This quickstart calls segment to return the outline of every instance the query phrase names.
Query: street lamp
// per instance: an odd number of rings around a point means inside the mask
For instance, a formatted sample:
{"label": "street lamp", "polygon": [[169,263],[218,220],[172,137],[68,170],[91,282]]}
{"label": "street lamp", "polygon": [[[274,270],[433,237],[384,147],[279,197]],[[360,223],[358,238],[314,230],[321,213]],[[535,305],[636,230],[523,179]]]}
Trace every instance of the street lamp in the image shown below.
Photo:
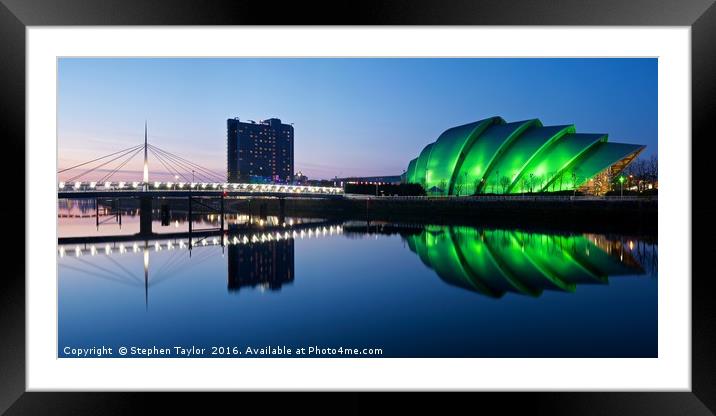
{"label": "street lamp", "polygon": [[619,178],[620,186],[620,198],[623,198],[623,184],[625,179],[624,176],[620,176]]}

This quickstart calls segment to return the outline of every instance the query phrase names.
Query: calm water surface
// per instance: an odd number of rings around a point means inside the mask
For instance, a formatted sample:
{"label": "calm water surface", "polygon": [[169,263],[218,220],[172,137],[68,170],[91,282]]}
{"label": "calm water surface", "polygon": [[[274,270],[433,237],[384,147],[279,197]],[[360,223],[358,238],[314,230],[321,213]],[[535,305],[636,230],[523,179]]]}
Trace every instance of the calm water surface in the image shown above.
{"label": "calm water surface", "polygon": [[119,347],[169,348],[176,357],[175,346],[207,348],[201,356],[214,357],[211,347],[223,347],[247,357],[246,348],[319,348],[313,355],[347,356],[333,353],[330,348],[374,349],[374,357],[657,357],[657,242],[625,235],[551,232],[457,226],[325,221],[320,219],[262,217],[234,214],[226,217],[226,233],[205,231],[220,225],[217,215],[196,214],[190,251],[186,215],[177,209],[164,216],[157,210],[152,228],[159,236],[138,237],[139,221],[136,210],[124,209],[120,219],[101,208],[99,221],[95,215],[94,201],[65,201],[59,206],[58,292],[58,357],[72,357],[67,348],[111,347],[115,357]]}

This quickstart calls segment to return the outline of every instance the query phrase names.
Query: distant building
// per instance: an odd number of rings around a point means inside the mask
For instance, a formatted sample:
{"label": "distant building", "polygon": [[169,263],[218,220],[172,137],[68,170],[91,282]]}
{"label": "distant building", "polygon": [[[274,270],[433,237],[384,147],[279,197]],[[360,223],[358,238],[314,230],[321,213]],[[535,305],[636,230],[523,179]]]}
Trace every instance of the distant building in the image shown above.
{"label": "distant building", "polygon": [[380,185],[385,184],[400,184],[402,179],[401,175],[394,175],[390,176],[379,176],[359,177],[355,177],[337,178],[334,180],[343,183],[366,184],[376,184]]}
{"label": "distant building", "polygon": [[280,119],[273,118],[257,123],[253,121],[242,122],[237,118],[227,119],[227,182],[287,182],[292,179],[294,166],[294,129],[292,125],[282,123]]}
{"label": "distant building", "polygon": [[307,183],[309,178],[300,171],[298,171],[294,177],[292,181],[296,184],[302,185]]}
{"label": "distant building", "polygon": [[337,178],[333,179],[309,179],[304,182],[304,184],[309,186],[330,187],[338,187],[342,186],[342,185],[341,181],[340,183]]}

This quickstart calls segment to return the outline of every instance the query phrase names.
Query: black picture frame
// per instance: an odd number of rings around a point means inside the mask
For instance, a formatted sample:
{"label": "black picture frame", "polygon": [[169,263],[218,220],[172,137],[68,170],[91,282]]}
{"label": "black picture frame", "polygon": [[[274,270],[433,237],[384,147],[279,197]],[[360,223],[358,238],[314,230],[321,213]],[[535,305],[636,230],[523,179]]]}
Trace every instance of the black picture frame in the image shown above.
{"label": "black picture frame", "polygon": [[[420,25],[610,25],[691,26],[692,68],[692,143],[684,143],[692,148],[692,224],[698,224],[692,231],[692,392],[621,392],[477,393],[468,397],[436,398],[432,395],[412,395],[387,404],[377,404],[384,396],[344,393],[332,395],[328,401],[311,395],[278,400],[261,400],[274,411],[279,408],[296,410],[296,405],[309,404],[314,411],[327,410],[337,413],[380,410],[404,412],[409,409],[447,408],[457,403],[482,408],[496,404],[501,412],[525,411],[533,414],[630,415],[684,414],[705,415],[716,413],[716,309],[711,299],[712,275],[704,271],[707,257],[714,254],[714,245],[705,238],[713,232],[716,205],[710,195],[697,193],[711,182],[705,144],[713,142],[716,120],[716,8],[712,0],[642,0],[629,2],[621,0],[527,0],[451,1],[422,0],[339,2],[296,2],[285,4],[264,2],[224,1],[209,2],[156,0],[144,2],[135,0],[84,1],[78,0],[0,0],[0,95],[5,169],[13,171],[14,179],[25,170],[24,159],[18,155],[25,154],[25,51],[27,26],[104,25],[273,25],[281,24]],[[13,248],[1,249],[5,253],[0,295],[0,410],[9,414],[123,414],[167,409],[170,404],[186,411],[207,410],[206,403],[229,402],[243,406],[227,395],[167,394],[149,398],[140,393],[51,393],[25,392],[25,264],[16,253],[20,234],[26,240],[24,223],[18,221],[6,232],[13,236]],[[25,193],[31,190],[26,183],[22,195],[14,192],[1,207],[3,217],[25,211]],[[690,276],[669,276],[663,278],[686,278]]]}

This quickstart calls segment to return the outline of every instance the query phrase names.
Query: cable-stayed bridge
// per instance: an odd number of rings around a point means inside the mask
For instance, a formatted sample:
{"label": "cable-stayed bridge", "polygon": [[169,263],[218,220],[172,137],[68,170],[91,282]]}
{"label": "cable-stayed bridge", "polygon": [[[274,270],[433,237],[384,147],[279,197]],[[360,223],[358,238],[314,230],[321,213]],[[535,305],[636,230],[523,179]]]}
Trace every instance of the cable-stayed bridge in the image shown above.
{"label": "cable-stayed bridge", "polygon": [[[140,231],[137,235],[146,236],[152,235],[152,217],[154,200],[179,199],[186,199],[188,203],[189,234],[192,234],[192,207],[196,206],[214,210],[221,219],[220,230],[224,230],[225,198],[279,198],[281,210],[280,216],[285,218],[285,198],[344,198],[343,189],[336,187],[321,187],[284,184],[262,183],[227,183],[223,175],[188,159],[148,143],[147,134],[147,126],[145,122],[144,142],[127,148],[64,168],[58,171],[58,175],[64,175],[66,179],[58,183],[58,199],[94,199],[95,210],[98,214],[101,200],[135,199],[139,201],[140,223]],[[142,177],[132,181],[116,181],[119,172],[140,154],[143,154]],[[153,173],[173,177],[175,181],[150,181],[149,159],[150,154],[164,169]],[[218,207],[212,207],[212,202],[219,202]],[[116,217],[121,225],[121,213]],[[99,228],[99,215],[97,215],[97,225]],[[162,209],[170,209],[163,205]]]}
{"label": "cable-stayed bridge", "polygon": [[[58,198],[128,197],[185,197],[191,194],[209,197],[225,196],[260,197],[340,198],[344,197],[342,188],[262,183],[227,183],[225,176],[190,160],[148,143],[147,138],[147,129],[145,123],[145,142],[59,170],[57,175],[69,176],[58,184]],[[143,154],[143,166],[142,177],[132,181],[122,181],[116,180],[118,173],[140,154]],[[150,181],[149,158],[150,154],[163,169],[152,173],[172,177],[173,181]]]}

